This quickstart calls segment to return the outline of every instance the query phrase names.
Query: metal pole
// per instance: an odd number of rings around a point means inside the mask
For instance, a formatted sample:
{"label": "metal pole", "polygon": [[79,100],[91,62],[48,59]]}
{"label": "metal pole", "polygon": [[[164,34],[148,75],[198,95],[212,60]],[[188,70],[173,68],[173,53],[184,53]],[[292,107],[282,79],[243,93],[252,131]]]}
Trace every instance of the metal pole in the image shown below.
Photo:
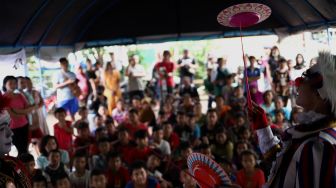
{"label": "metal pole", "polygon": [[329,48],[331,48],[332,38],[332,36],[330,34],[330,29],[328,26],[326,32],[327,30],[327,40]]}
{"label": "metal pole", "polygon": [[40,90],[40,91],[42,98],[45,98],[44,88],[43,75],[43,71],[41,62],[40,57],[40,48],[37,48],[36,51],[36,55],[35,55],[37,62],[39,66],[39,71],[40,87],[41,85]]}

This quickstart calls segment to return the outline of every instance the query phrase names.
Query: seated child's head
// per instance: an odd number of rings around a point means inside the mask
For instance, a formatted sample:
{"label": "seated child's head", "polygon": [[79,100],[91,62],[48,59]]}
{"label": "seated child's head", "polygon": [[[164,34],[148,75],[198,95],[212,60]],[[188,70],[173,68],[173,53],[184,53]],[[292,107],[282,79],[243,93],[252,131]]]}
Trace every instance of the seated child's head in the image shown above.
{"label": "seated child's head", "polygon": [[241,127],[245,125],[246,121],[245,117],[246,117],[243,112],[239,112],[238,114],[237,112],[236,119],[236,123],[237,127]]}
{"label": "seated child's head", "polygon": [[240,156],[241,158],[241,164],[243,165],[244,169],[249,170],[253,170],[255,168],[257,160],[257,155],[251,150],[246,150],[242,152]]}
{"label": "seated child's head", "polygon": [[116,125],[115,127],[113,118],[107,118],[104,122],[108,132],[108,134],[113,135],[115,134],[117,130],[116,129]]}
{"label": "seated child's head", "polygon": [[129,134],[127,129],[125,128],[120,127],[119,129],[118,127],[118,139],[119,139],[121,144],[128,144],[130,139]]}
{"label": "seated child's head", "polygon": [[137,123],[139,121],[138,110],[137,110],[134,108],[133,108],[128,111],[128,115],[129,121],[133,123]]}
{"label": "seated child's head", "polygon": [[99,139],[98,144],[99,153],[105,155],[107,155],[110,151],[110,141],[109,139],[105,137],[106,138],[103,138]]}
{"label": "seated child's head", "polygon": [[78,113],[78,114],[81,118],[82,119],[87,119],[88,114],[88,110],[86,106],[83,106],[79,108]]}
{"label": "seated child's head", "polygon": [[281,108],[280,110],[276,110],[275,113],[275,122],[276,124],[281,123],[283,123],[285,120],[285,115],[283,110]]}
{"label": "seated child's head", "polygon": [[98,127],[95,131],[95,136],[96,140],[100,141],[98,140],[102,138],[108,137],[108,132],[106,128],[107,127]]}
{"label": "seated child's head", "polygon": [[215,98],[216,103],[216,107],[220,107],[224,105],[225,103],[224,99],[221,95],[217,95]]}
{"label": "seated child's head", "polygon": [[106,105],[100,105],[98,109],[98,114],[102,116],[104,116],[108,115],[108,109]]}
{"label": "seated child's head", "polygon": [[71,185],[70,180],[67,174],[63,173],[61,174],[60,174],[53,178],[52,184],[54,187],[55,188],[71,188]]}
{"label": "seated child's head", "polygon": [[191,127],[192,128],[194,128],[196,123],[196,120],[195,115],[193,111],[189,112],[187,114],[187,125]]}
{"label": "seated child's head", "polygon": [[107,183],[107,179],[104,173],[104,171],[96,169],[95,169],[91,171],[90,180],[90,182],[91,186],[89,187],[96,188],[105,188]]}
{"label": "seated child's head", "polygon": [[182,159],[185,160],[187,159],[189,155],[193,152],[191,145],[187,142],[182,142],[180,145],[180,150]]}
{"label": "seated child's head", "polygon": [[136,187],[145,186],[147,182],[147,173],[145,163],[142,161],[135,161],[131,166],[131,178],[135,186]]}
{"label": "seated child's head", "polygon": [[55,118],[59,121],[64,121],[66,117],[67,114],[65,109],[63,108],[57,108],[54,112],[54,114]]}
{"label": "seated child's head", "polygon": [[226,143],[228,139],[227,132],[225,128],[221,127],[217,129],[215,136],[216,143],[222,145]]}
{"label": "seated child's head", "polygon": [[233,163],[224,157],[218,157],[220,158],[216,158],[216,163],[217,161],[219,165],[220,163],[220,165],[224,170],[227,174],[228,174],[232,173],[234,169],[233,168]]}
{"label": "seated child's head", "polygon": [[163,128],[160,126],[155,126],[153,129],[153,137],[154,141],[160,142],[163,138],[164,136]]}
{"label": "seated child's head", "polygon": [[247,140],[251,139],[252,134],[251,133],[250,129],[246,127],[241,127],[239,131],[239,137],[243,140]]}
{"label": "seated child's head", "polygon": [[147,167],[148,169],[152,169],[152,170],[157,168],[160,167],[161,163],[161,158],[162,154],[161,150],[157,149],[153,149],[147,160]]}
{"label": "seated child's head", "polygon": [[136,131],[134,135],[135,139],[135,140],[137,147],[142,148],[144,148],[148,146],[148,135],[146,130],[139,130],[137,131]]}
{"label": "seated child's head", "polygon": [[181,182],[184,186],[185,187],[196,187],[197,183],[192,176],[188,173],[189,171],[188,167],[187,165],[183,165],[180,171],[180,173],[179,178]]}
{"label": "seated child's head", "polygon": [[32,178],[32,184],[33,188],[46,188],[47,186],[47,181],[45,177],[43,175],[41,170],[40,172],[42,173],[36,173]]}
{"label": "seated child's head", "polygon": [[59,150],[55,149],[55,150],[50,151],[48,156],[49,166],[56,167],[60,164],[61,160],[61,154]]}
{"label": "seated child's head", "polygon": [[95,118],[94,116],[94,121],[97,128],[102,127],[104,126],[104,122],[103,118],[100,114],[96,114]]}
{"label": "seated child's head", "polygon": [[169,138],[173,132],[173,128],[171,123],[167,121],[163,122],[162,124],[164,136],[165,138]]}
{"label": "seated child's head", "polygon": [[237,155],[240,156],[243,151],[248,150],[250,145],[249,146],[249,142],[241,140],[236,143],[236,147],[235,147]]}
{"label": "seated child's head", "polygon": [[23,163],[24,163],[25,166],[30,175],[33,175],[35,171],[35,162],[34,158],[31,154],[27,153],[24,153],[19,156],[19,160]]}
{"label": "seated child's head", "polygon": [[184,111],[180,110],[177,112],[176,120],[178,125],[183,125],[187,123],[187,117]]}
{"label": "seated child's head", "polygon": [[77,151],[79,152],[76,152],[73,158],[73,164],[74,166],[76,171],[83,172],[86,170],[87,162],[87,158],[85,152],[81,151]]}
{"label": "seated child's head", "polygon": [[49,152],[53,150],[58,149],[58,143],[56,137],[48,135],[47,135],[43,137],[42,138],[40,144],[39,149],[43,156],[48,157]]}
{"label": "seated child's head", "polygon": [[205,144],[203,143],[199,146],[200,152],[201,153],[211,158],[212,156],[211,148],[209,144]]}
{"label": "seated child's head", "polygon": [[83,138],[89,138],[90,136],[89,124],[88,123],[83,121],[84,122],[79,122],[77,129],[78,133],[78,137]]}
{"label": "seated child's head", "polygon": [[108,168],[114,171],[120,170],[118,169],[120,168],[122,164],[121,155],[120,157],[119,153],[115,152],[110,152],[107,156]]}

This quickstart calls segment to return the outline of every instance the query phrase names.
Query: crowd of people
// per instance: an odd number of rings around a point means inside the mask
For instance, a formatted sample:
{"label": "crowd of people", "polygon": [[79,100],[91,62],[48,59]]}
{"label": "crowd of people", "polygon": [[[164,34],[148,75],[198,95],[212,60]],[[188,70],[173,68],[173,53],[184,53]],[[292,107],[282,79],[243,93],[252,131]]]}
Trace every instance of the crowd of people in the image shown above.
{"label": "crowd of people", "polygon": [[[247,55],[246,60],[249,64],[247,70],[240,69],[236,72],[231,72],[227,69],[226,58],[209,57],[206,67],[207,75],[203,83],[208,99],[207,105],[202,101],[195,83],[195,73],[198,65],[188,50],[183,50],[183,57],[174,63],[169,51],[163,51],[162,59],[154,65],[153,78],[148,84],[144,84],[145,71],[137,55],[129,56],[129,66],[124,68],[123,74],[117,69],[114,60],[114,54],[110,53],[112,61],[107,63],[97,62],[93,64],[88,58],[85,68],[79,65],[74,73],[69,70],[69,61],[65,58],[59,59],[61,70],[55,75],[54,84],[57,94],[57,108],[52,112],[58,123],[48,126],[53,129],[54,134],[50,135],[43,111],[43,100],[39,92],[35,90],[29,77],[6,76],[3,81],[2,95],[11,98],[9,113],[11,118],[10,127],[13,133],[13,143],[18,151],[18,158],[25,164],[33,187],[66,187],[83,188],[88,187],[101,188],[105,187],[118,188],[143,188],[173,187],[196,188],[196,181],[188,174],[187,157],[193,152],[199,152],[210,157],[220,164],[234,183],[244,188],[260,188],[269,174],[270,164],[263,163],[263,156],[255,134],[251,127],[246,108],[246,87],[244,83],[244,71],[246,71],[252,100],[264,109],[274,135],[282,135],[285,129],[298,124],[298,114],[303,110],[296,105],[294,79],[304,73],[307,68],[314,64],[313,59],[310,66],[299,53],[294,61],[283,57],[277,47],[273,47],[268,57],[261,59]],[[37,147],[38,154],[37,159],[27,151],[29,142]],[[127,93],[123,93],[120,84],[123,77],[127,77]],[[177,73],[180,77],[180,83],[174,83],[173,77]],[[206,107],[207,113],[201,113]],[[264,84],[260,86],[261,78]]]}

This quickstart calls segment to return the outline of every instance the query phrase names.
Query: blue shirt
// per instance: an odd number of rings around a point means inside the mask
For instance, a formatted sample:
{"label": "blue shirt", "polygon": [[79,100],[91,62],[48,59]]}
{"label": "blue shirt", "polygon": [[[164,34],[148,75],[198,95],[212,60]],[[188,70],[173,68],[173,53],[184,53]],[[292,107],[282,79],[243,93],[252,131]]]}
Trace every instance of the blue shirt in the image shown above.
{"label": "blue shirt", "polygon": [[[147,180],[147,184],[146,188],[157,188],[159,184],[157,180],[156,179],[152,177],[148,177]],[[134,188],[134,184],[131,180],[130,183],[129,181],[125,188]]]}
{"label": "blue shirt", "polygon": [[[68,72],[59,71],[55,76],[54,79],[54,84],[60,84],[65,82],[70,79],[71,80],[76,80],[76,75],[72,72],[68,71]],[[76,96],[73,95],[71,90],[70,87],[67,86],[62,88],[57,88],[57,100],[59,101],[63,101],[71,99],[72,99]]]}

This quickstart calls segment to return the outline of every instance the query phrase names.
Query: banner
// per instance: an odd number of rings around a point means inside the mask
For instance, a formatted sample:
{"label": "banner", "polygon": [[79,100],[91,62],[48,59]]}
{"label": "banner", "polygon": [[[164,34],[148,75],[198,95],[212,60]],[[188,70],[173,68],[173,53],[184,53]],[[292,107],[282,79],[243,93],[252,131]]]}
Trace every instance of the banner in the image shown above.
{"label": "banner", "polygon": [[17,76],[25,76],[25,71],[26,57],[25,50],[23,49],[15,53],[3,55],[0,55],[0,83],[1,89],[2,91],[2,86],[4,77],[8,75]]}

